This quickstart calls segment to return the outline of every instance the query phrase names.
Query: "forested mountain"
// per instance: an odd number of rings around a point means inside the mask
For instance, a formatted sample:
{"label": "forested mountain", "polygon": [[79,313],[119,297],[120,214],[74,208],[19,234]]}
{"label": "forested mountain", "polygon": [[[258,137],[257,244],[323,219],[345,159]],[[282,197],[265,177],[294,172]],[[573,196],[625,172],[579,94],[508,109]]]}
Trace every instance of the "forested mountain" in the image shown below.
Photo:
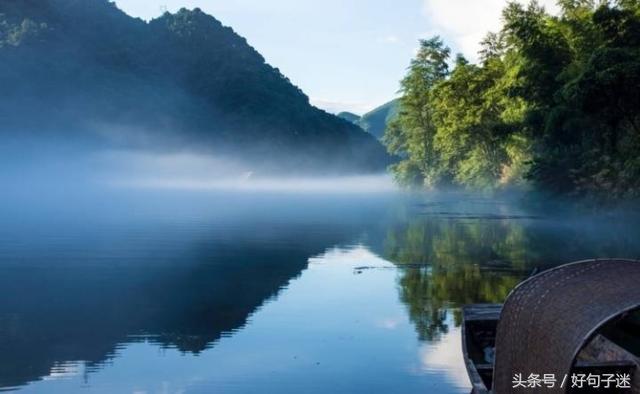
{"label": "forested mountain", "polygon": [[401,183],[435,186],[456,185],[472,188],[493,189],[522,181],[553,194],[606,201],[640,197],[640,2],[636,0],[599,1],[589,0],[560,0],[561,13],[553,17],[535,2],[525,6],[515,2],[509,4],[503,12],[503,27],[500,32],[489,34],[483,43],[480,62],[474,65],[460,55],[452,63],[450,49],[438,37],[422,41],[420,49],[403,81],[399,116],[387,129],[384,139],[389,151],[404,158],[392,169]]}
{"label": "forested mountain", "polygon": [[386,127],[398,114],[399,102],[398,98],[382,105],[367,113],[360,118],[358,123],[363,129],[379,139],[383,137]]}
{"label": "forested mountain", "polygon": [[354,171],[383,169],[388,163],[388,155],[377,141],[350,123],[311,106],[307,96],[276,69],[267,64],[262,56],[230,28],[198,9],[167,14],[148,23],[128,16],[107,0],[1,0],[0,5],[0,85],[3,91],[0,100],[0,118],[3,134],[9,131],[71,135],[75,138],[96,134],[119,143],[148,145],[177,148],[190,147],[213,153],[233,153],[262,165],[301,170]]}
{"label": "forested mountain", "polygon": [[352,123],[357,124],[360,119],[360,116],[350,112],[344,111],[346,112],[341,112],[337,114],[337,116]]}
{"label": "forested mountain", "polygon": [[361,116],[348,112],[340,112],[337,116],[355,124],[378,139],[382,138],[388,124],[398,116],[399,102],[398,98],[384,104]]}

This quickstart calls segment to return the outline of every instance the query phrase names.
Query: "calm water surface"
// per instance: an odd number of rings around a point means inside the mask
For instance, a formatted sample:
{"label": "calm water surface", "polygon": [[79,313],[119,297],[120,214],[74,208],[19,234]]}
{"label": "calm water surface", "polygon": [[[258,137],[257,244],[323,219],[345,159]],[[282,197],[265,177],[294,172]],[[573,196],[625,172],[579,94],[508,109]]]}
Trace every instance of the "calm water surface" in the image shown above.
{"label": "calm water surface", "polygon": [[470,302],[501,302],[511,289],[535,268],[545,268],[578,259],[609,256],[639,257],[637,221],[628,218],[575,216],[569,217],[528,210],[516,202],[460,195],[402,196],[390,194],[361,195],[169,192],[111,190],[92,194],[55,193],[36,196],[5,196],[0,213],[0,390],[30,393],[374,393],[469,393],[469,386],[460,353],[459,306]]}

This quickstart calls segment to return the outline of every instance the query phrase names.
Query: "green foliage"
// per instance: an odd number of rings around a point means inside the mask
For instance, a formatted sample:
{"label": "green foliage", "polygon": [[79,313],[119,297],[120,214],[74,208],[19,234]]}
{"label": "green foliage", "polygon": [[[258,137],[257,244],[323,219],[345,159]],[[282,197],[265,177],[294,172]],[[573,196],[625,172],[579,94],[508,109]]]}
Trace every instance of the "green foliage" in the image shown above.
{"label": "green foliage", "polygon": [[361,117],[353,113],[344,111],[346,112],[344,112],[338,113],[337,116],[352,123],[357,124],[358,124],[359,121]]}
{"label": "green foliage", "polygon": [[270,66],[260,54],[230,28],[198,9],[168,13],[148,23],[128,16],[108,0],[0,0],[0,86],[4,87],[0,101],[0,120],[13,123],[15,129],[87,130],[87,123],[144,132],[143,139],[158,145],[165,141],[178,150],[186,146],[224,154],[229,153],[254,162],[263,171],[268,163],[283,163],[285,170],[324,172],[384,170],[391,160],[379,142],[356,126],[310,105],[308,97],[276,68]]}
{"label": "green foliage", "polygon": [[[527,7],[513,1],[503,11],[503,31],[486,36],[477,66],[459,56],[451,73],[444,66],[437,72],[424,72],[434,65],[424,61],[425,46],[413,62],[402,84],[402,95],[399,121],[387,128],[384,140],[390,152],[400,155],[404,161],[392,169],[400,179],[418,184],[442,184],[444,179],[454,185],[476,189],[493,189],[507,185],[529,183],[539,189],[563,195],[593,198],[600,201],[640,196],[640,186],[637,153],[640,146],[640,4],[637,0],[604,1],[586,0],[560,0],[560,16],[551,16],[533,0]],[[433,39],[427,48],[440,48],[445,60],[450,56],[439,39]],[[400,173],[409,170],[415,172],[411,177]],[[421,176],[414,176],[417,167]]]}
{"label": "green foliage", "polygon": [[366,131],[380,140],[383,136],[387,125],[396,118],[398,113],[399,101],[396,99],[384,104],[365,114],[358,120],[357,124]]}
{"label": "green foliage", "polygon": [[503,140],[508,136],[509,129],[500,116],[504,109],[499,105],[485,105],[496,87],[496,81],[502,73],[501,66],[489,60],[486,67],[479,67],[471,64],[460,58],[449,79],[439,84],[434,90],[432,106],[436,113],[435,122],[437,130],[434,140],[434,148],[441,154],[443,161],[453,174],[455,182],[481,189],[490,188],[500,179],[503,166],[507,158]]}
{"label": "green foliage", "polygon": [[[421,340],[435,340],[448,329],[446,314],[448,309],[476,302],[502,303],[510,292],[530,270],[527,266],[530,250],[530,236],[522,226],[508,221],[494,221],[488,222],[476,221],[442,220],[422,215],[416,215],[401,224],[388,229],[384,243],[383,256],[401,268],[399,286],[401,301],[406,304],[410,319],[414,324]],[[504,266],[499,270],[488,269],[493,264]]]}
{"label": "green foliage", "polygon": [[[416,58],[412,60],[408,74],[401,82],[401,91],[403,95],[400,101],[401,109],[396,120],[387,130],[383,139],[390,153],[400,156],[406,162],[393,168],[397,178],[405,182],[410,179],[414,179],[417,173],[426,185],[438,185],[447,182],[448,175],[439,164],[440,156],[433,146],[436,129],[434,124],[433,113],[430,103],[434,87],[446,78],[449,72],[448,62],[450,55],[450,49],[446,47],[439,37],[428,40],[422,40]],[[410,173],[400,173],[407,170]]]}

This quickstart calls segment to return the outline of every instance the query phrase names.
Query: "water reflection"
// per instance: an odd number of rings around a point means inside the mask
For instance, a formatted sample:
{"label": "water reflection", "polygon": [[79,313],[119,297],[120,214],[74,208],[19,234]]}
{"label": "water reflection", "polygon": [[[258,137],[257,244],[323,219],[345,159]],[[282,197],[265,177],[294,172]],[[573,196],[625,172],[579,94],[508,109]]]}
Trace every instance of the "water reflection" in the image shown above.
{"label": "water reflection", "polygon": [[[214,392],[235,393],[267,392],[272,393],[320,393],[389,392],[422,393],[428,388],[437,393],[468,393],[468,382],[454,380],[461,358],[456,336],[445,337],[441,345],[420,344],[397,296],[394,278],[398,275],[390,263],[373,254],[363,244],[350,247],[332,248],[311,258],[307,269],[274,299],[268,301],[248,317],[249,323],[231,335],[220,338],[213,347],[199,354],[181,353],[176,348],[167,348],[160,353],[154,343],[145,341],[124,344],[118,351],[115,359],[87,375],[84,363],[70,364],[65,376],[50,374],[45,380],[25,386],[23,392],[71,393],[89,387],[92,392],[103,393],[137,392],[200,393]],[[355,275],[357,266],[365,264],[373,269]],[[430,362],[430,353],[439,358],[446,354],[446,361]]]}
{"label": "water reflection", "polygon": [[[15,388],[44,377],[54,379],[78,372],[78,365],[82,365],[83,374],[94,372],[119,357],[119,351],[130,343],[151,343],[162,349],[175,349],[181,353],[199,354],[215,345],[222,337],[229,336],[245,325],[248,316],[267,300],[272,298],[305,268],[310,257],[321,253],[330,245],[352,242],[362,227],[360,213],[348,213],[332,201],[318,202],[300,201],[289,209],[282,209],[285,202],[236,196],[231,206],[229,198],[211,203],[212,196],[185,199],[181,196],[178,202],[189,206],[176,206],[174,201],[149,201],[147,196],[128,197],[124,200],[101,200],[101,209],[87,212],[82,205],[32,206],[38,214],[25,215],[4,205],[0,230],[0,338],[0,388]],[[323,207],[321,215],[305,208],[318,204]],[[334,219],[338,215],[348,221],[344,226]]]}
{"label": "water reflection", "polygon": [[399,292],[420,339],[424,341],[438,341],[461,323],[460,306],[473,303],[502,303],[513,288],[532,273],[565,263],[583,259],[614,256],[636,257],[640,254],[638,218],[628,214],[621,216],[548,213],[543,211],[528,212],[512,202],[471,197],[463,198],[454,197],[449,199],[430,201],[399,209],[398,216],[402,218],[388,228],[381,249],[381,254],[400,268]]}
{"label": "water reflection", "polygon": [[56,368],[56,362],[62,360],[86,360],[90,368],[113,356],[118,344],[148,339],[164,348],[175,347],[180,351],[198,353],[208,348],[223,335],[242,326],[250,313],[267,299],[273,296],[305,267],[309,255],[321,251],[309,244],[277,250],[245,242],[241,250],[218,244],[216,252],[204,250],[178,264],[162,267],[123,268],[82,266],[78,267],[19,267],[2,272],[0,287],[11,296],[4,297],[0,303],[3,318],[0,338],[0,386],[16,386],[45,375]]}
{"label": "water reflection", "polygon": [[422,343],[419,351],[421,362],[421,367],[424,372],[435,374],[440,374],[447,379],[452,387],[468,388],[468,379],[464,364],[462,353],[462,342],[460,339],[460,328],[453,328],[450,332],[445,335],[441,336],[440,340],[432,344]]}
{"label": "water reflection", "polygon": [[459,350],[460,305],[481,302],[502,302],[512,288],[533,271],[573,260],[609,256],[632,257],[640,256],[638,222],[628,215],[624,220],[581,215],[561,216],[524,210],[517,203],[465,196],[402,198],[395,196],[255,196],[168,193],[163,199],[148,195],[78,198],[72,202],[5,203],[0,210],[0,389],[19,389],[26,392],[71,393],[90,388],[94,392],[345,392],[414,392],[457,393],[469,389]]}
{"label": "water reflection", "polygon": [[[462,220],[459,211],[448,217],[428,215],[419,215],[388,230],[384,245],[384,256],[403,269],[399,282],[401,299],[407,306],[408,312],[421,340],[437,340],[449,331],[449,311],[464,304],[482,302],[501,302],[512,288],[526,275],[529,261],[526,257],[529,252],[524,237],[524,227],[511,219],[495,220],[493,214],[483,214],[477,211],[473,214],[478,215],[476,220]],[[460,312],[454,312],[452,317],[457,327],[460,322]],[[464,209],[474,209],[469,204]],[[457,207],[448,207],[451,211]]]}

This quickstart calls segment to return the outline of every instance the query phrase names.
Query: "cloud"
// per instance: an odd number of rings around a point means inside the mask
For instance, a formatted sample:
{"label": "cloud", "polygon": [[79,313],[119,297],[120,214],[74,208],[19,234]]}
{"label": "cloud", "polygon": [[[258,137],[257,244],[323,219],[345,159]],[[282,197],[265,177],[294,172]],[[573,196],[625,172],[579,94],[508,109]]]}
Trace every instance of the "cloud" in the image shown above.
{"label": "cloud", "polygon": [[[429,22],[432,29],[437,31],[456,50],[461,52],[470,59],[476,60],[480,47],[480,43],[487,33],[501,30],[501,12],[507,4],[507,0],[424,0],[423,7],[423,12]],[[559,11],[555,0],[539,0],[540,4],[553,13]],[[528,4],[529,0],[517,0],[521,3]]]}
{"label": "cloud", "polygon": [[421,369],[425,372],[445,376],[449,382],[462,389],[470,389],[469,378],[463,366],[464,364],[460,334],[460,329],[456,328],[444,336],[441,341],[433,345],[423,345],[419,351],[421,363]]}
{"label": "cloud", "polygon": [[376,322],[376,326],[383,329],[388,330],[394,330],[396,329],[403,323],[404,319],[396,317],[394,318],[388,318],[382,319]]}

